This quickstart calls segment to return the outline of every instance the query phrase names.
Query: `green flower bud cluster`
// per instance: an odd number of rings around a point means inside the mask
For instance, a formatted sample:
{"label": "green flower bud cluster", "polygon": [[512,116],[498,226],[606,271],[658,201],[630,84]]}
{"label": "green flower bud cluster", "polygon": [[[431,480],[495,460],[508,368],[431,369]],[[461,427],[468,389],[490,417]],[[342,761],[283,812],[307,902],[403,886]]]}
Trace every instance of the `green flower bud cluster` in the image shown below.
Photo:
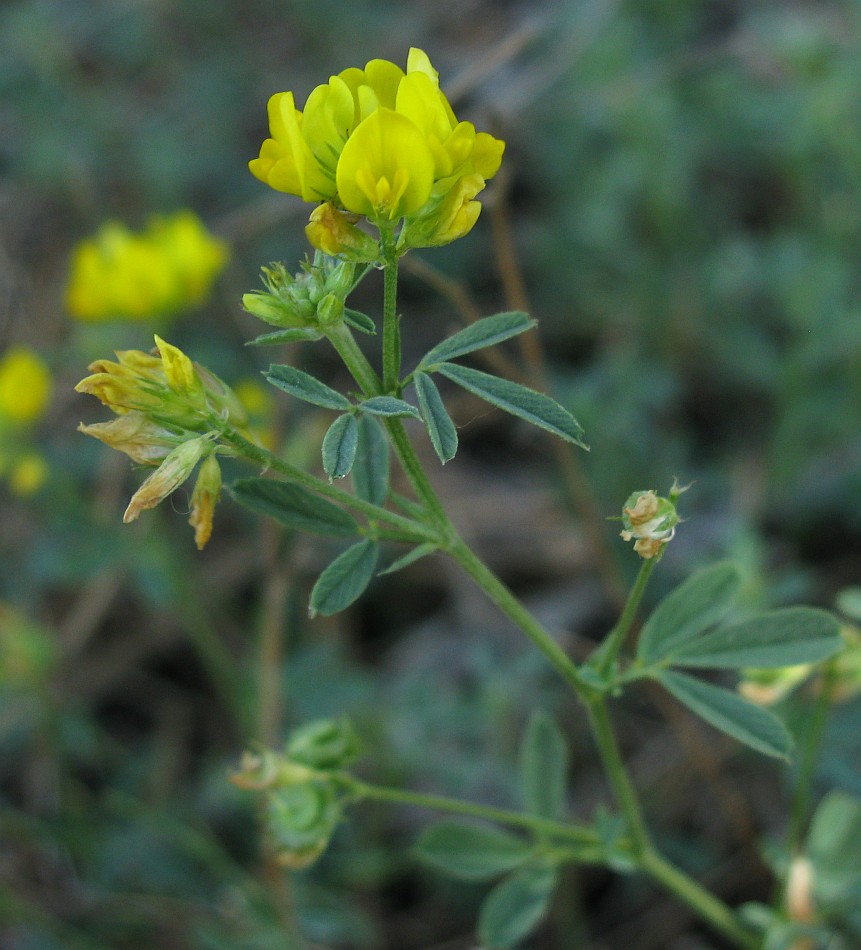
{"label": "green flower bud cluster", "polygon": [[346,298],[355,285],[356,264],[335,259],[317,251],[312,262],[306,259],[297,275],[290,274],[283,264],[276,262],[262,268],[262,280],[266,290],[243,294],[242,303],[244,309],[268,324],[286,329],[332,325],[343,317]]}
{"label": "green flower bud cluster", "polygon": [[284,754],[270,750],[246,753],[232,781],[240,787],[263,792],[266,797],[265,813],[268,833],[278,860],[283,866],[295,869],[306,867],[324,852],[340,821],[348,797],[348,789],[338,772],[356,759],[360,751],[359,739],[348,720],[316,720],[298,728],[289,735]]}

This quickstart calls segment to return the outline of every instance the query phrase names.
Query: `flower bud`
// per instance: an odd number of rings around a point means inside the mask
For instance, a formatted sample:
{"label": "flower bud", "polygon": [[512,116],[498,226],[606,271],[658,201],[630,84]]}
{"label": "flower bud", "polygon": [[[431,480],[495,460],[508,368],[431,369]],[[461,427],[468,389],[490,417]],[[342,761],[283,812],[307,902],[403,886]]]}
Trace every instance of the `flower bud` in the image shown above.
{"label": "flower bud", "polygon": [[214,452],[206,458],[201,466],[192,495],[192,511],[187,523],[195,529],[195,542],[198,550],[202,550],[210,538],[212,532],[214,511],[220,497],[222,483],[221,470]]}
{"label": "flower bud", "polygon": [[340,769],[354,761],[360,753],[360,741],[350,722],[345,718],[314,721],[299,727],[291,733],[286,748],[287,757],[291,760],[321,770]]}
{"label": "flower bud", "polygon": [[188,478],[203,455],[212,446],[211,439],[206,436],[200,436],[183,442],[170,452],[156,471],[146,479],[132,497],[123,518],[124,524],[134,521],[142,511],[156,506]]}
{"label": "flower bud", "polygon": [[334,257],[339,256],[353,262],[368,263],[378,261],[380,257],[380,248],[378,242],[354,225],[359,216],[339,211],[330,201],[318,206],[311,214],[305,232],[310,243],[319,250]]}
{"label": "flower bud", "polygon": [[314,782],[279,789],[269,795],[266,814],[268,831],[272,837],[279,863],[293,869],[307,867],[325,850],[340,820],[342,811],[334,787],[328,782]]}
{"label": "flower bud", "polygon": [[674,536],[679,519],[673,499],[659,497],[654,490],[632,492],[623,507],[622,521],[624,526],[620,536],[626,541],[635,540],[634,549],[642,558],[647,559],[661,556],[664,547]]}

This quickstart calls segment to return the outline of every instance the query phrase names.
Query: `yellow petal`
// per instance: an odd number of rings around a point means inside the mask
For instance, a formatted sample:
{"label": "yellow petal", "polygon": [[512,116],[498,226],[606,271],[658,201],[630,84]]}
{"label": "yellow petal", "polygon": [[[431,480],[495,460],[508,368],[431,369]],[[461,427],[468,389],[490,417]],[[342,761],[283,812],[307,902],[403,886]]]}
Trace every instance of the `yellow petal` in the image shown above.
{"label": "yellow petal", "polygon": [[193,394],[202,390],[202,385],[195,371],[193,363],[182,351],[155,335],[155,341],[158,348],[167,382],[173,391],[181,395]]}
{"label": "yellow petal", "polygon": [[374,218],[396,219],[401,216],[415,213],[427,202],[433,183],[434,161],[424,136],[418,127],[404,116],[382,107],[362,122],[348,139],[340,158],[337,170],[338,192],[343,206],[348,210]]}

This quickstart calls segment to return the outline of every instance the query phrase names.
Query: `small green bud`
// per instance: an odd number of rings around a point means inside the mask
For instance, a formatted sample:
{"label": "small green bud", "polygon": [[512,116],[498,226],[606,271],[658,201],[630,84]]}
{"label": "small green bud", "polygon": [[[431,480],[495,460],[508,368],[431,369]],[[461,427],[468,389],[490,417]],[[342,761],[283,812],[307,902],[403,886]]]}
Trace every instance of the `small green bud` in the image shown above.
{"label": "small green bud", "polygon": [[316,782],[282,788],[268,796],[266,815],[267,819],[267,828],[272,838],[278,860],[284,866],[296,869],[308,866],[325,850],[341,818],[342,809],[334,787],[328,782]]}
{"label": "small green bud", "polygon": [[344,302],[332,293],[328,293],[320,300],[317,310],[319,324],[322,326],[330,325],[336,322],[342,318],[344,310]]}
{"label": "small green bud", "polygon": [[303,764],[319,770],[330,770],[342,768],[351,763],[358,757],[361,751],[361,744],[359,738],[350,722],[345,718],[319,720],[305,724],[292,732],[287,742],[286,751],[287,756],[291,761]]}

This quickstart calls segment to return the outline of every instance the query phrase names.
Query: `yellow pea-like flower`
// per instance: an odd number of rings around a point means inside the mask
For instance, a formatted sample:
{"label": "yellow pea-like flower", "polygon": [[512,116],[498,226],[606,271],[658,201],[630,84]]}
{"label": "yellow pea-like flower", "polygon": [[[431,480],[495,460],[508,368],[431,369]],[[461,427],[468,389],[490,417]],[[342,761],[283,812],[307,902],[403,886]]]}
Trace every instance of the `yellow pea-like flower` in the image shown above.
{"label": "yellow pea-like flower", "polygon": [[358,126],[347,142],[338,162],[337,181],[341,202],[347,210],[375,219],[393,220],[418,212],[428,199],[433,185],[434,160],[426,139],[419,128],[403,115],[388,109],[378,109]]}
{"label": "yellow pea-like flower", "polygon": [[215,278],[225,265],[228,254],[226,245],[209,234],[196,216],[189,211],[181,211],[173,215],[152,217],[143,232],[135,233],[119,222],[107,222],[94,237],[81,242],[73,252],[66,294],[66,306],[72,316],[83,321],[164,319],[199,305],[207,298]]}
{"label": "yellow pea-like flower", "polygon": [[[481,210],[475,198],[499,167],[505,143],[458,119],[440,87],[438,74],[424,51],[414,48],[409,51],[406,71],[388,60],[373,59],[362,68],[349,68],[313,90],[303,110],[297,109],[292,92],[275,94],[268,103],[270,134],[249,166],[253,174],[271,187],[313,201],[327,202],[333,209],[362,215],[378,226],[390,228],[403,219],[412,239],[399,243],[399,250],[423,245],[416,243],[422,234],[433,235],[433,243],[444,243],[468,232]],[[315,247],[345,255],[356,254],[351,241],[342,243],[330,227],[335,219],[327,212],[328,218],[313,217],[308,235]],[[458,224],[452,224],[452,206],[458,206]],[[466,204],[461,196],[467,189],[472,193]],[[452,189],[459,195],[446,201]]]}

